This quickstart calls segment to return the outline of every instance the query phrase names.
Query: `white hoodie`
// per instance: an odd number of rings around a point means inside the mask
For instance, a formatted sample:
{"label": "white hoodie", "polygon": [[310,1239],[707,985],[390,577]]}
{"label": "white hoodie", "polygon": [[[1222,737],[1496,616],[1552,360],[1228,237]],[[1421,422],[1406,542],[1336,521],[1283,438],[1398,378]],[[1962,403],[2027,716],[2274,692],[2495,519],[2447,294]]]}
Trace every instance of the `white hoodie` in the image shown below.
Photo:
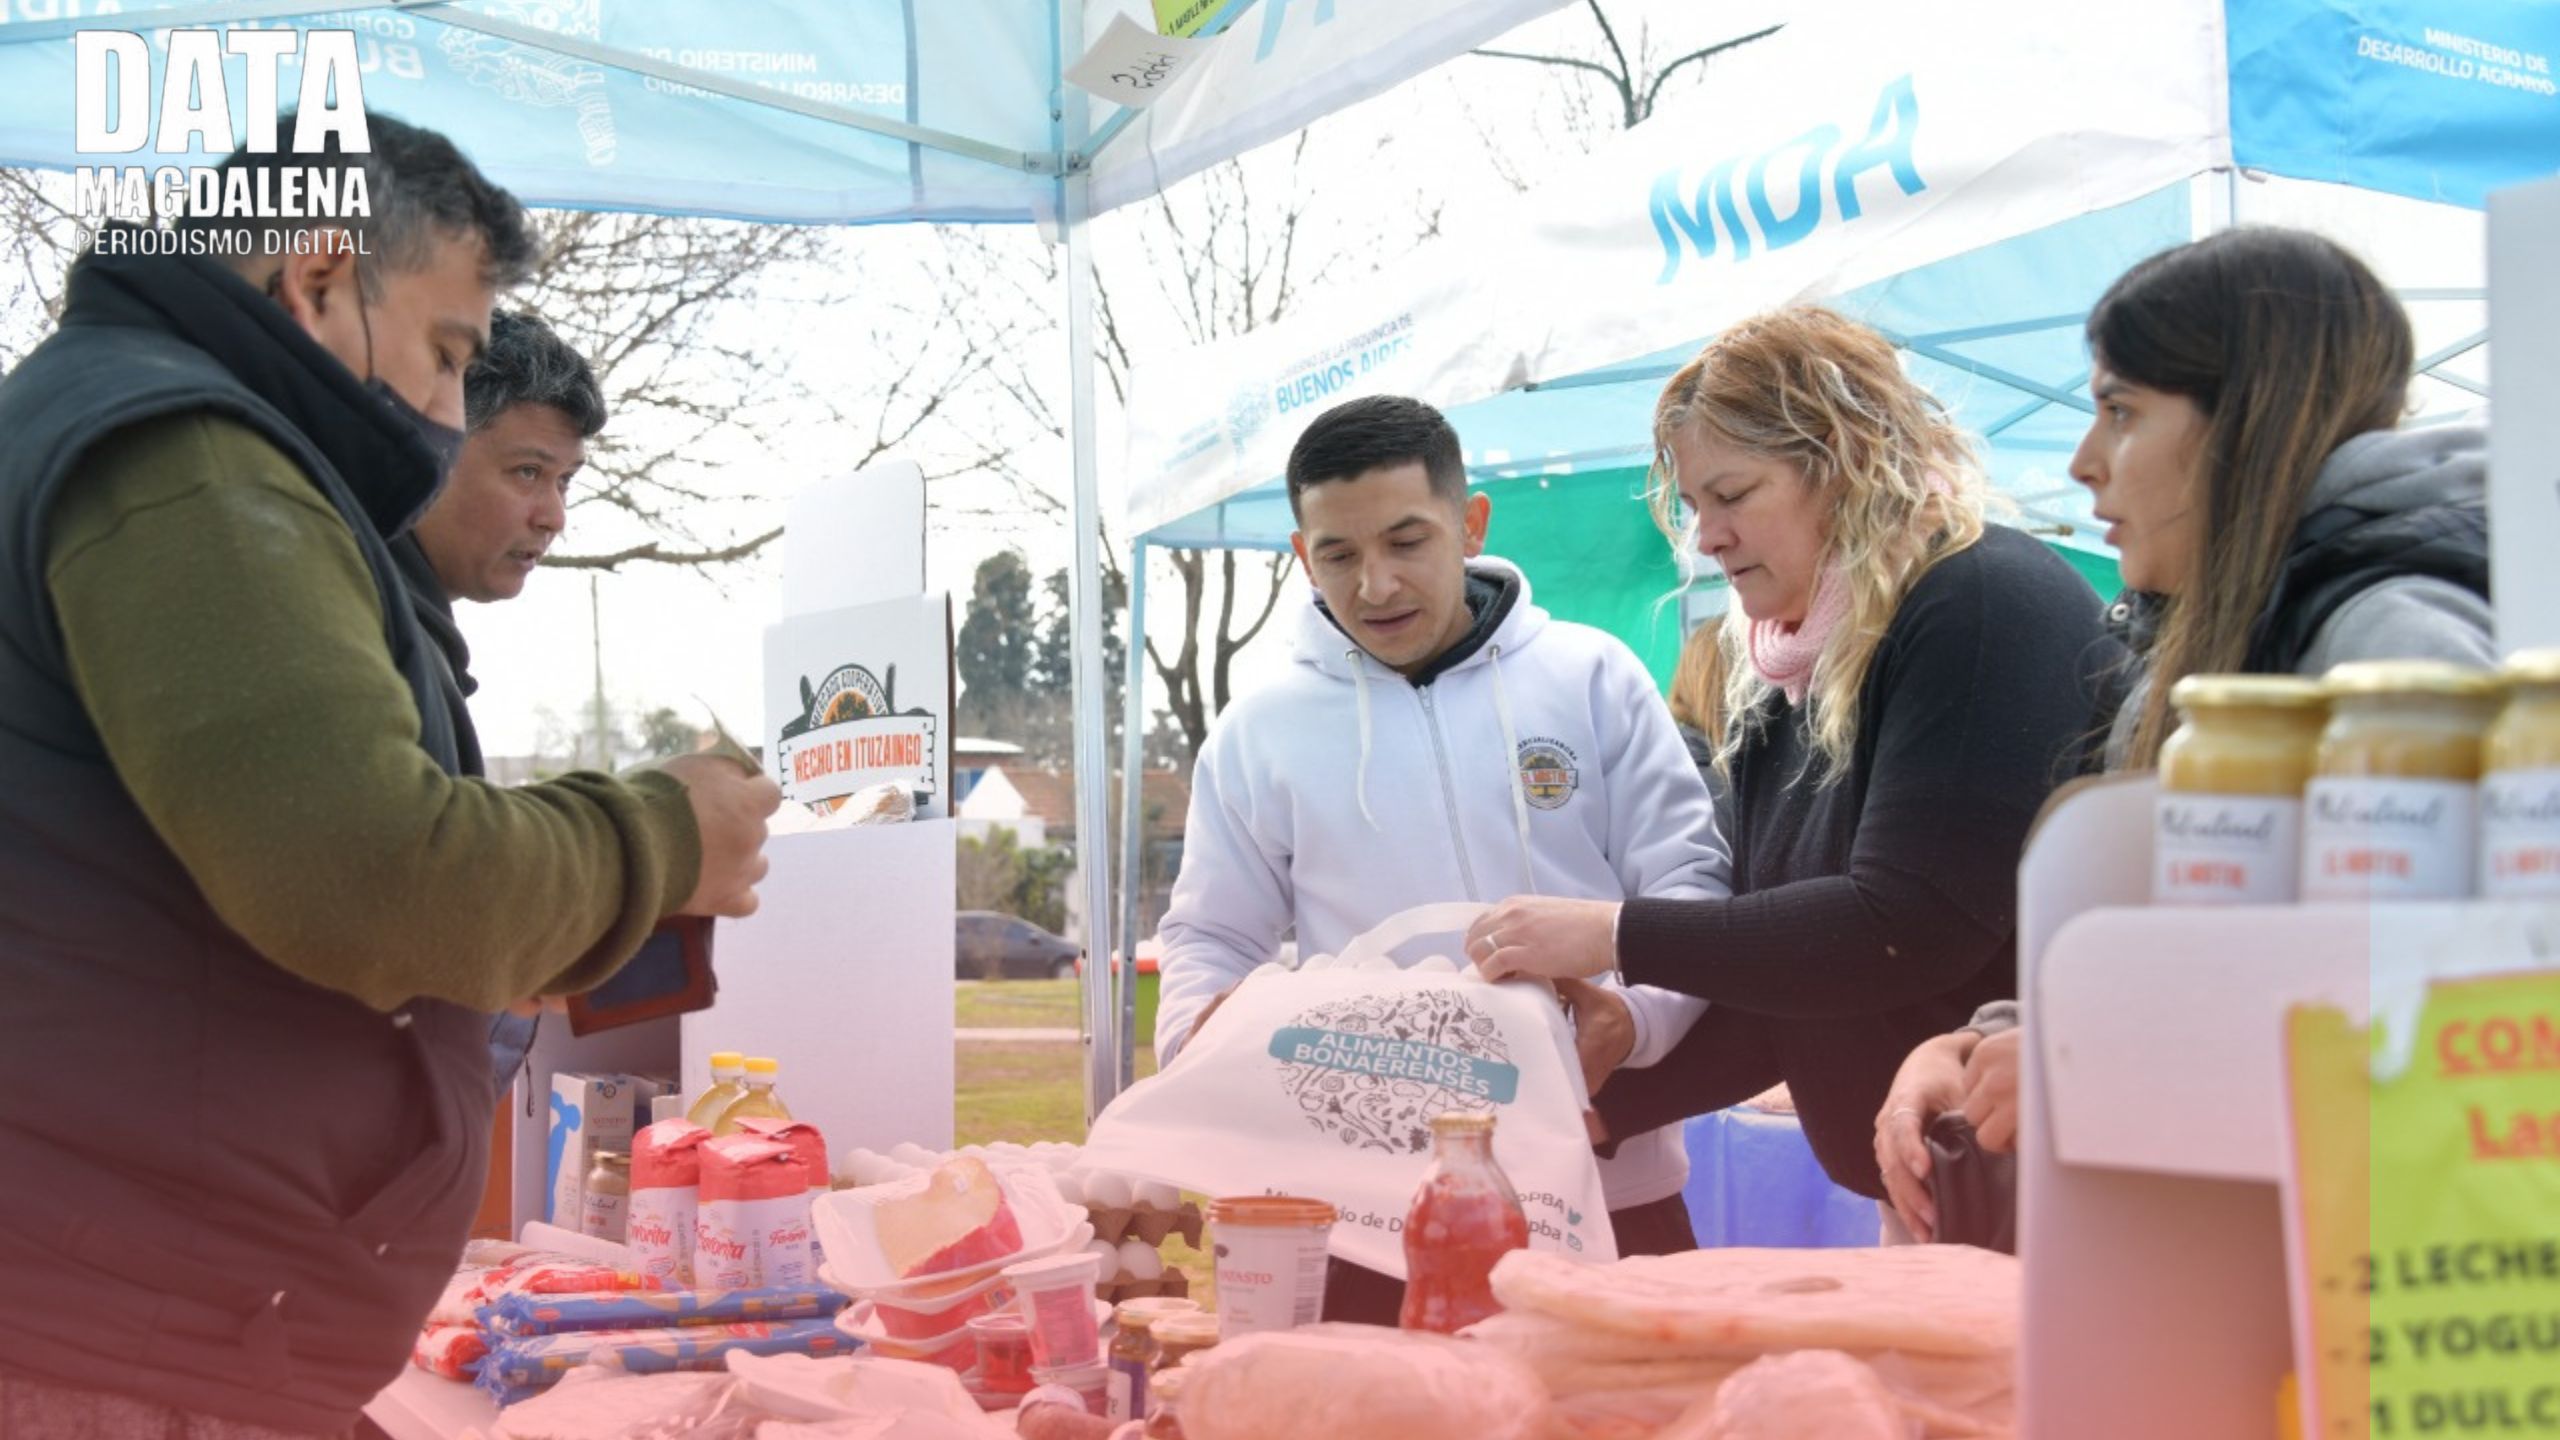
{"label": "white hoodie", "polygon": [[[1359,649],[1314,602],[1299,615],[1295,662],[1286,677],[1234,703],[1222,716],[1197,757],[1180,874],[1163,925],[1156,1059],[1168,1065],[1209,1004],[1273,955],[1293,926],[1300,955],[1331,954],[1391,915],[1428,902],[1497,901],[1518,894],[1618,900],[1633,896],[1727,897],[1731,870],[1701,777],[1648,674],[1627,646],[1599,629],[1554,620],[1531,603],[1525,579],[1505,561],[1470,561],[1471,574],[1517,587],[1515,601],[1492,635],[1468,657],[1418,688]],[[1686,1183],[1686,1154],[1675,1128],[1628,1138],[1600,1168],[1611,1208],[1624,1209],[1674,1196]],[[1637,1035],[1629,1066],[1650,1066],[1667,1054],[1704,1010],[1704,1002],[1646,986],[1625,990]]]}

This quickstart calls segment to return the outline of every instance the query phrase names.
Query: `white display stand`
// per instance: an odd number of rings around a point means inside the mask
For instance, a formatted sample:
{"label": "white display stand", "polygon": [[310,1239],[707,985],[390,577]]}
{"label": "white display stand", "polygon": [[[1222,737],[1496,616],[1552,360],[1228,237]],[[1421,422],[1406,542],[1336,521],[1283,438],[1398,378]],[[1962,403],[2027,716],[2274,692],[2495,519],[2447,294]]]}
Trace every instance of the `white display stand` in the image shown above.
{"label": "white display stand", "polygon": [[682,1053],[698,1069],[713,1049],[745,1049],[783,1060],[781,1092],[795,1116],[818,1124],[833,1156],[858,1147],[885,1150],[903,1141],[938,1150],[951,1147],[954,1123],[956,822],[941,820],[778,837],[767,845],[772,867],[756,917],[722,925],[717,954],[721,989],[713,1009],[681,1017]]}
{"label": "white display stand", "polygon": [[2493,193],[2488,204],[2488,273],[2496,351],[2492,374],[2491,495],[2493,595],[2502,651],[2560,645],[2560,538],[2560,408],[2550,401],[2560,390],[2560,178]]}
{"label": "white display stand", "polygon": [[[783,1064],[778,1089],[796,1116],[818,1124],[833,1154],[911,1141],[935,1150],[950,1147],[954,1127],[955,824],[946,819],[773,836],[756,916],[719,922],[712,944],[719,996],[710,1010],[576,1039],[561,1016],[547,1016],[515,1093],[514,1229],[542,1217],[549,1190],[547,1155],[551,1079],[561,1071],[671,1074],[688,1095],[708,1085],[707,1057],[715,1048],[775,1057]],[[826,618],[916,595],[923,580],[924,504],[921,471],[903,461],[818,483],[793,501],[785,533],[785,625]],[[938,621],[938,654],[907,658],[910,681],[947,711],[948,626]],[[858,655],[873,648],[856,621],[853,632],[820,637]],[[775,724],[769,716],[765,737],[770,765]]]}
{"label": "white display stand", "polygon": [[2279,1178],[2282,1166],[2281,1021],[2288,1006],[2307,1001],[2334,1003],[2359,1020],[2371,1013],[2377,981],[2384,997],[2422,994],[2425,977],[2560,965],[2560,907],[2484,903],[2148,909],[2154,780],[2143,774],[2080,783],[2059,795],[2031,838],[2020,873],[2020,983],[2027,1038],[2022,1094],[2020,1254],[2024,1269],[2019,1434],[2091,1440],[2262,1440],[2273,1432],[2278,1385],[2293,1363]]}
{"label": "white display stand", "polygon": [[488,1395],[471,1385],[447,1380],[412,1366],[408,1367],[365,1408],[365,1416],[393,1440],[449,1440],[487,1432],[499,1420],[499,1407]]}

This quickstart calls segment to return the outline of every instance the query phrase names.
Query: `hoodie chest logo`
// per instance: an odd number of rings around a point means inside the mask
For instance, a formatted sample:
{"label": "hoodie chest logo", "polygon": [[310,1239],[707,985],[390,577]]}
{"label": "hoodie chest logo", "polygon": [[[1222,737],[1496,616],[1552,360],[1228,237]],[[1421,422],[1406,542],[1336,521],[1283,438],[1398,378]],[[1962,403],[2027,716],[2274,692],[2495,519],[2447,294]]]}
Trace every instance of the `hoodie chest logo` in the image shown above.
{"label": "hoodie chest logo", "polygon": [[1525,798],[1530,807],[1547,810],[1561,809],[1579,788],[1579,768],[1577,754],[1561,741],[1545,737],[1531,737],[1520,742],[1516,759]]}

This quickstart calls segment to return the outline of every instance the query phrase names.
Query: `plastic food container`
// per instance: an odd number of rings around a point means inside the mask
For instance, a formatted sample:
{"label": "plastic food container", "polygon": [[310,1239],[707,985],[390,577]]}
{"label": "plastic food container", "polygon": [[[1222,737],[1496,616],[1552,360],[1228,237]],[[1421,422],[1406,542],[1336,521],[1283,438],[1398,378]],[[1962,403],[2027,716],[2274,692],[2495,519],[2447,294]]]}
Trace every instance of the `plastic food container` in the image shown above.
{"label": "plastic food container", "polygon": [[1001,1274],[990,1274],[953,1293],[931,1297],[876,1295],[870,1300],[887,1335],[900,1338],[922,1338],[955,1332],[972,1319],[997,1311],[1006,1301]]}
{"label": "plastic food container", "polygon": [[980,1316],[968,1322],[966,1329],[977,1350],[976,1388],[993,1394],[1020,1395],[1033,1389],[1029,1324],[1018,1314],[1009,1312]]}
{"label": "plastic food container", "polygon": [[865,1353],[882,1358],[913,1361],[964,1372],[977,1362],[975,1343],[964,1325],[950,1334],[913,1340],[886,1337],[879,1332],[876,1320],[864,1315],[864,1307],[854,1306],[839,1312],[834,1321],[837,1331],[861,1342]]}
{"label": "plastic food container", "polygon": [[1092,1366],[1100,1373],[1102,1358],[1092,1295],[1100,1273],[1100,1258],[1086,1251],[1013,1265],[1001,1273],[1014,1292],[1015,1307],[1028,1326],[1034,1363],[1044,1369],[1069,1370]]}
{"label": "plastic food container", "polygon": [[1131,1299],[1119,1303],[1114,1312],[1144,1316],[1151,1322],[1176,1314],[1205,1314],[1199,1302],[1185,1296],[1158,1296]]}
{"label": "plastic food container", "polygon": [[1213,1348],[1219,1343],[1221,1336],[1217,1318],[1205,1312],[1160,1316],[1150,1328],[1158,1346],[1158,1373],[1175,1368],[1191,1355]]}
{"label": "plastic food container", "polygon": [[1324,1299],[1328,1237],[1338,1212],[1329,1201],[1298,1197],[1252,1196],[1214,1200],[1208,1210],[1216,1254],[1216,1296],[1222,1334],[1228,1338],[1313,1324],[1320,1318]]}
{"label": "plastic food container", "polygon": [[1097,1361],[1088,1365],[1060,1368],[1035,1366],[1031,1374],[1036,1382],[1034,1392],[1025,1399],[1025,1410],[1038,1399],[1040,1390],[1053,1388],[1074,1393],[1088,1414],[1099,1416],[1107,1414],[1109,1367]]}
{"label": "plastic food container", "polygon": [[886,1300],[913,1308],[918,1301],[948,1297],[992,1276],[1007,1265],[1083,1247],[1093,1238],[1092,1225],[1082,1208],[1066,1203],[1045,1166],[998,1162],[987,1165],[1005,1197],[1023,1241],[1018,1252],[927,1276],[901,1277],[891,1268],[879,1241],[875,1215],[883,1202],[923,1191],[931,1177],[923,1173],[888,1183],[832,1192],[811,1202],[811,1219],[828,1260],[821,1280],[854,1297]]}

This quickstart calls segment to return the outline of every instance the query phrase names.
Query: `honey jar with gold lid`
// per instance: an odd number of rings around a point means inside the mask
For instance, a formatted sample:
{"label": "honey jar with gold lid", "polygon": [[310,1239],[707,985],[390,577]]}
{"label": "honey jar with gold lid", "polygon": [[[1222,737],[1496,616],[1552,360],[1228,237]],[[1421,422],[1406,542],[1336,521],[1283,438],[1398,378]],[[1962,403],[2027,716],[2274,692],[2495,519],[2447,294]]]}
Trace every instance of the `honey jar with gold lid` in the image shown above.
{"label": "honey jar with gold lid", "polygon": [[2327,714],[2328,698],[2319,683],[2291,676],[2197,675],[2180,680],[2170,695],[2183,723],[2162,747],[2154,849],[2154,902],[2164,904],[2286,903],[2297,898],[2301,869],[2301,811]]}
{"label": "honey jar with gold lid", "polygon": [[2474,893],[2478,798],[2484,740],[2501,688],[2488,672],[2437,661],[2371,661],[2337,665],[2322,681],[2331,705],[2305,802],[2302,898],[2306,900],[2417,900],[2466,898]]}
{"label": "honey jar with gold lid", "polygon": [[2519,651],[2500,669],[2507,691],[2506,699],[2484,742],[2481,794],[2481,893],[2495,899],[2560,899],[2560,648]]}

